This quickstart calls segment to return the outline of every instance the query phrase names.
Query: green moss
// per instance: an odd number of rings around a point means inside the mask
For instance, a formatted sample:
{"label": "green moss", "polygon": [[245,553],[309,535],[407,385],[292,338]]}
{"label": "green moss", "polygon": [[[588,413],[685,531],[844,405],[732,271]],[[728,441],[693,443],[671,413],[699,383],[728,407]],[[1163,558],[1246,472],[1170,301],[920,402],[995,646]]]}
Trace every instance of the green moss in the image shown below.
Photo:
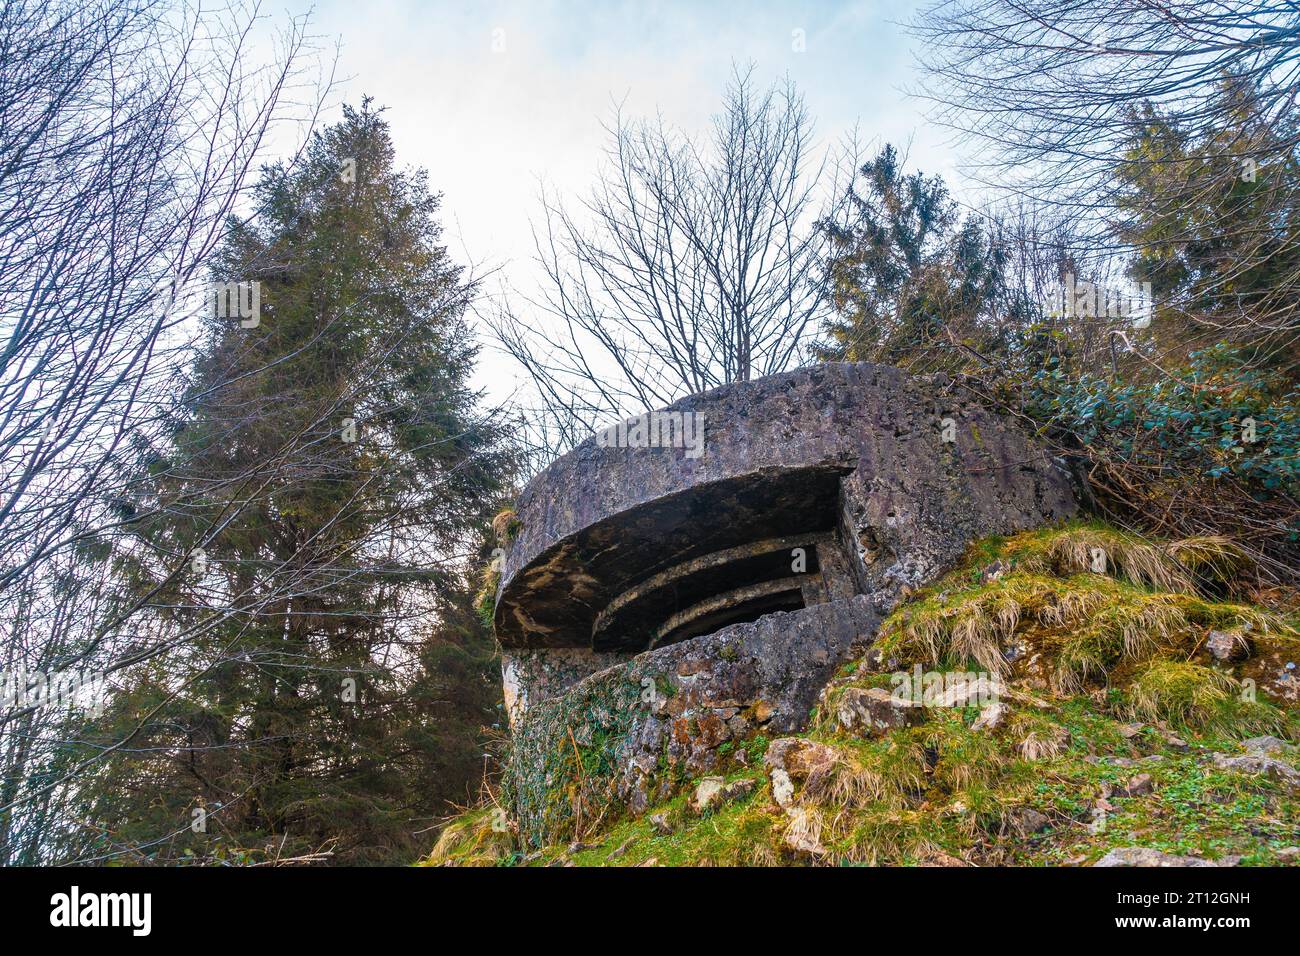
{"label": "green moss", "polygon": [[465,812],[444,825],[438,840],[429,856],[416,864],[420,866],[488,866],[507,865],[515,860],[517,856],[505,811],[495,805]]}
{"label": "green moss", "polygon": [[[627,820],[613,826],[593,845],[584,847],[570,857],[577,866],[639,866],[647,863],[668,866],[717,865],[726,866],[767,865],[781,862],[780,835],[783,824],[780,814],[756,793],[723,805],[703,817],[692,815],[686,806],[687,795],[683,794],[651,810],[636,820]],[[546,865],[570,856],[565,848],[553,846],[531,861],[533,865]],[[652,816],[671,820],[671,833],[661,833],[652,821]],[[728,782],[744,778],[761,779],[761,774],[750,771],[727,776]]]}
{"label": "green moss", "polygon": [[1146,664],[1135,676],[1127,692],[1127,710],[1134,716],[1153,721],[1163,720],[1182,727],[1244,737],[1265,733],[1275,733],[1283,729],[1285,721],[1280,710],[1268,704],[1244,699],[1240,685],[1231,677],[1214,669],[1183,661],[1155,660]]}
{"label": "green moss", "polygon": [[[868,739],[845,736],[830,718],[845,687],[890,687],[890,676],[862,659],[844,665],[804,736],[834,750],[834,760],[814,779],[797,780],[793,814],[776,805],[762,762],[770,740],[759,734],[719,746],[720,756],[760,783],[751,795],[697,817],[685,805],[693,784],[663,748],[655,774],[675,797],[632,819],[614,796],[621,748],[640,703],[640,672],[587,684],[583,693],[538,704],[514,739],[508,778],[509,799],[537,823],[519,841],[532,865],[568,860],[578,865],[920,864],[947,857],[982,864],[1054,865],[1091,863],[1114,847],[1137,845],[1213,858],[1233,853],[1247,864],[1274,863],[1281,848],[1297,843],[1298,796],[1267,777],[1216,771],[1214,753],[1239,753],[1235,740],[1265,732],[1297,738],[1300,710],[1286,701],[1251,700],[1241,683],[1246,666],[1215,661],[1204,651],[1207,630],[1239,628],[1260,651],[1300,652],[1296,617],[1236,598],[1224,599],[1243,565],[1230,545],[1217,539],[1164,544],[1091,522],[1077,522],[973,544],[963,565],[911,598],[884,622],[876,645],[888,667],[997,671],[1008,681],[1011,712],[996,729],[972,730],[976,710],[927,709],[920,724]],[[796,851],[787,840],[796,824],[815,836],[823,852]],[[518,862],[519,848],[484,856],[469,852],[450,860]],[[1151,776],[1151,787],[1128,795],[1127,785],[1140,773]],[[657,674],[656,687],[664,699],[676,692],[671,680]],[[1031,810],[1047,818],[1044,827],[1022,825]],[[1094,572],[1095,548],[1104,552],[1105,573]],[[1170,740],[1176,729],[1191,746]]]}
{"label": "green moss", "polygon": [[474,605],[479,618],[484,627],[490,629],[494,627],[494,620],[497,592],[500,580],[500,571],[495,559],[482,569],[480,576],[480,586],[474,601]]}

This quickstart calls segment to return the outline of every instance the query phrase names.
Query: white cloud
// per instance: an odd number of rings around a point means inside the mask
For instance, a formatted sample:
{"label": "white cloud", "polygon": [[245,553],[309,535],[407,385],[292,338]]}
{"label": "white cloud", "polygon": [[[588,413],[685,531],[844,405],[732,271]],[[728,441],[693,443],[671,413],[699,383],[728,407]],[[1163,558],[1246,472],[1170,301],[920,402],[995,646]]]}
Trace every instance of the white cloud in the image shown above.
{"label": "white cloud", "polygon": [[[907,6],[889,3],[509,2],[462,4],[389,0],[363,3],[353,1],[318,4],[315,21],[317,32],[342,38],[340,95],[354,104],[366,93],[388,108],[399,161],[428,168],[432,186],[444,193],[443,215],[449,244],[456,257],[504,267],[506,279],[523,288],[534,282],[530,217],[536,218],[539,179],[567,197],[587,192],[607,139],[600,123],[610,118],[614,101],[624,99],[632,116],[658,112],[688,131],[705,128],[734,62],[754,61],[764,82],[788,72],[805,95],[823,141],[837,140],[856,123],[866,141],[913,142],[911,161],[953,180],[952,160],[939,132],[927,127],[919,105],[899,89],[911,81],[910,41],[901,27],[889,22],[909,17]],[[487,356],[479,377],[498,394],[513,371]],[[806,52],[791,50],[794,29],[805,30]],[[494,52],[494,40],[504,41],[504,51]]]}

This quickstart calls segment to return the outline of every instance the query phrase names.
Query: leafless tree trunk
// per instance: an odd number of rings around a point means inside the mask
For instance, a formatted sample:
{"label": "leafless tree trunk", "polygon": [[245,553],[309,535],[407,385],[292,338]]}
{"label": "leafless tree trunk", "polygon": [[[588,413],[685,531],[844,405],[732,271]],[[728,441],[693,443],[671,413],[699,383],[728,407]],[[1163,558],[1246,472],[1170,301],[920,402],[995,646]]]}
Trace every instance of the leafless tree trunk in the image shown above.
{"label": "leafless tree trunk", "polygon": [[[0,491],[0,669],[33,673],[83,666],[139,652],[139,644],[121,635],[133,610],[112,605],[98,585],[120,518],[105,507],[125,457],[164,431],[177,394],[178,360],[191,329],[162,293],[199,278],[273,126],[290,119],[311,123],[321,86],[311,83],[307,109],[288,106],[302,82],[310,45],[301,19],[275,29],[254,6],[233,5],[212,13],[172,4],[14,0],[0,7]],[[27,777],[57,743],[61,717],[53,712],[21,710],[0,714],[0,862],[37,859],[54,789]],[[266,67],[251,62],[254,41],[272,37],[279,58]]]}

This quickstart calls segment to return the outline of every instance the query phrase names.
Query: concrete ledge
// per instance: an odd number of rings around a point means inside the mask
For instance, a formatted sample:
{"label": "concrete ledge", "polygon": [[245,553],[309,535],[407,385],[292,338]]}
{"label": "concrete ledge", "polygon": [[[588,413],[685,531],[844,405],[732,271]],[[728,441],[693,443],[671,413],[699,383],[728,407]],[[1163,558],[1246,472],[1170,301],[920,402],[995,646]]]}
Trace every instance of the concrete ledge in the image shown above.
{"label": "concrete ledge", "polygon": [[[498,637],[505,648],[581,647],[633,651],[645,648],[664,621],[713,595],[691,594],[678,606],[669,594],[658,620],[639,620],[636,634],[608,627],[611,603],[688,563],[773,538],[833,534],[843,554],[826,562],[847,577],[849,590],[876,595],[882,608],[903,586],[916,585],[958,557],[967,542],[983,534],[1018,530],[1068,516],[1076,510],[1068,478],[1017,428],[968,400],[945,378],[912,379],[895,368],[858,363],[823,365],[713,390],[675,403],[666,412],[697,415],[703,427],[699,447],[604,447],[594,437],[554,463],[531,482],[518,501],[519,532],[504,559],[494,620]],[[715,594],[755,585],[737,569],[737,579],[721,584]],[[845,582],[832,581],[829,590],[843,594]]]}

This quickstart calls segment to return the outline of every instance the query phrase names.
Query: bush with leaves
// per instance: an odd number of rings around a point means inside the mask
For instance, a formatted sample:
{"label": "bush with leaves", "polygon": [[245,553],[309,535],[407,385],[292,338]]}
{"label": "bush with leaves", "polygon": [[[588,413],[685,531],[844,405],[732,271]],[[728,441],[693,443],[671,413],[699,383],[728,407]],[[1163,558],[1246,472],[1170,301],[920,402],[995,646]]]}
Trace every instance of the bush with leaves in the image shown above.
{"label": "bush with leaves", "polygon": [[1186,367],[1146,383],[1094,374],[1069,375],[1052,365],[1032,375],[1024,390],[1025,410],[1051,434],[1084,452],[1093,464],[1091,479],[1104,507],[1117,514],[1146,516],[1144,522],[1187,533],[1227,530],[1274,557],[1274,571],[1283,576],[1293,576],[1300,535],[1300,391],[1285,373],[1253,367],[1236,348],[1222,345],[1192,353]]}

